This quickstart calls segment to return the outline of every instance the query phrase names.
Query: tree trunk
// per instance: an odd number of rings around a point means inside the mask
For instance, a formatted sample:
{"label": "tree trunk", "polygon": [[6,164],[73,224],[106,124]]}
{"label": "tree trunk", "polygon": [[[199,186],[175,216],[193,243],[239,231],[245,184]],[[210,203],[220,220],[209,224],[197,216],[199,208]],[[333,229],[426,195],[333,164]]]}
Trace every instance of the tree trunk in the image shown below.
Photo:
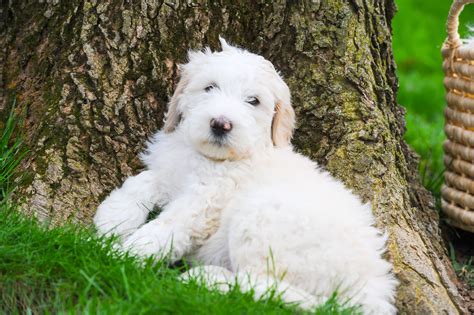
{"label": "tree trunk", "polygon": [[161,127],[166,104],[177,80],[177,63],[184,62],[187,49],[209,45],[216,50],[218,34],[234,43],[266,57],[282,72],[291,89],[298,122],[294,143],[298,150],[316,160],[372,204],[379,226],[390,234],[388,258],[393,260],[396,274],[400,280],[397,303],[400,313],[421,314],[459,313],[463,311],[454,281],[455,276],[441,239],[433,198],[421,185],[417,173],[417,160],[403,140],[404,128],[403,110],[396,103],[397,82],[391,44],[391,20],[396,10],[393,0],[237,1],[161,1],[153,0],[131,1],[11,1],[3,0],[0,15],[0,113],[4,118],[15,97],[18,111],[24,114],[24,130],[31,152],[23,167],[30,175],[20,188],[17,195],[24,211],[45,220],[60,223],[69,219],[89,224],[98,203],[115,187],[141,167],[137,157],[148,136]]}

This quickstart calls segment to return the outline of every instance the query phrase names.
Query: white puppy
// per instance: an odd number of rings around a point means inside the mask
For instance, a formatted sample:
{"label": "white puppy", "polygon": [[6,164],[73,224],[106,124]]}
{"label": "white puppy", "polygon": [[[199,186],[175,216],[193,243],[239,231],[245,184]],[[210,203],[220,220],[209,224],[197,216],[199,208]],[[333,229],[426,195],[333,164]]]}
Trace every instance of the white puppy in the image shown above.
{"label": "white puppy", "polygon": [[[393,305],[397,280],[391,275],[391,265],[381,257],[387,239],[373,226],[374,219],[369,205],[363,203],[338,181],[307,158],[293,151],[290,142],[294,126],[294,112],[291,106],[289,89],[270,62],[259,56],[229,45],[221,38],[223,52],[213,52],[209,50],[189,52],[189,63],[181,66],[181,79],[171,100],[163,129],[155,135],[142,159],[148,169],[135,176],[128,178],[120,189],[116,189],[99,207],[94,221],[100,233],[121,235],[124,247],[141,256],[168,254],[172,260],[186,258],[207,266],[189,271],[188,276],[203,274],[208,285],[216,285],[223,290],[222,281],[238,281],[243,290],[253,289],[258,298],[273,287],[286,302],[298,302],[307,309],[323,302],[337,290],[341,299],[347,299],[351,305],[360,305],[366,314],[392,314],[397,311]],[[155,205],[163,208],[157,218],[145,224],[147,216]]]}

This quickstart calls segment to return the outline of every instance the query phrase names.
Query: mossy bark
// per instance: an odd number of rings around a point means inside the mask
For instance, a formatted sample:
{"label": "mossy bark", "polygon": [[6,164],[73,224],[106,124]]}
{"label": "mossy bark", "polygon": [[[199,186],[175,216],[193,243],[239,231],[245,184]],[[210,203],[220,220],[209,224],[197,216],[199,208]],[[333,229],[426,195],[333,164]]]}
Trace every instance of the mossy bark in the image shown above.
{"label": "mossy bark", "polygon": [[162,125],[164,111],[177,79],[177,63],[184,62],[187,48],[216,47],[219,34],[231,42],[263,55],[280,69],[291,89],[298,122],[294,142],[298,150],[316,160],[358,193],[363,199],[372,203],[378,226],[387,231],[390,237],[388,258],[393,261],[400,282],[397,303],[400,313],[421,314],[462,313],[454,274],[441,239],[433,198],[420,184],[417,174],[417,160],[403,140],[404,128],[403,110],[396,103],[397,82],[391,44],[391,20],[395,12],[394,0],[306,1],[159,1],[153,0],[131,1],[68,1],[50,0],[46,1],[2,1],[0,16],[0,116],[4,116],[13,98],[17,98],[17,110],[24,114],[24,130],[31,152],[23,166],[31,175],[16,193],[25,212],[57,224],[69,219],[88,224],[98,203],[115,187],[141,167],[137,157],[147,138]]}

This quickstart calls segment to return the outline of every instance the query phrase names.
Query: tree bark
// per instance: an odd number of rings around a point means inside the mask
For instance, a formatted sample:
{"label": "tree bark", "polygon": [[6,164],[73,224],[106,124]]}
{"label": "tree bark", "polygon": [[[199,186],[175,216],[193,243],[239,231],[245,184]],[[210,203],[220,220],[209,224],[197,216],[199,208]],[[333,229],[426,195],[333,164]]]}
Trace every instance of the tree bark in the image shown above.
{"label": "tree bark", "polygon": [[187,49],[208,46],[218,50],[218,36],[266,57],[282,72],[291,90],[298,121],[294,142],[298,150],[314,159],[342,180],[365,200],[372,203],[378,226],[389,233],[388,258],[393,261],[396,275],[401,280],[396,303],[400,313],[419,314],[459,313],[463,311],[455,283],[455,276],[441,238],[433,198],[421,185],[417,173],[417,159],[404,142],[404,112],[396,103],[397,82],[391,42],[391,20],[396,10],[393,0],[237,1],[164,1],[150,0],[134,1],[58,0],[38,1],[3,1],[0,14],[0,115],[4,118],[15,97],[18,103],[16,110],[24,114],[24,134],[32,152],[22,166],[30,175],[17,192],[23,211],[56,224],[71,219],[88,225],[99,202],[115,187],[141,167],[137,157],[149,135],[161,127],[166,104],[177,80],[177,63],[184,62]]}

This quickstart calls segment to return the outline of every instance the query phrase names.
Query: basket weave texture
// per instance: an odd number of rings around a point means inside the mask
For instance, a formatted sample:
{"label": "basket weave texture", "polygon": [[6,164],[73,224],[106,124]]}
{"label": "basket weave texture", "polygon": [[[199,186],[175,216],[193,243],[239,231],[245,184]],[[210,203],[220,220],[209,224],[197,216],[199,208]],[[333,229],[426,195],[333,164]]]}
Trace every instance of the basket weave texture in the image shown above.
{"label": "basket weave texture", "polygon": [[458,34],[459,16],[465,4],[474,3],[474,0],[455,0],[448,16],[447,26],[448,36],[442,48],[443,64],[445,75],[444,83],[446,90],[446,96],[447,106],[445,110],[445,131],[447,138],[444,144],[444,150],[445,154],[444,161],[446,167],[444,184],[441,189],[442,202],[442,208],[448,218],[448,223],[468,231],[474,232],[474,43],[463,43]]}

